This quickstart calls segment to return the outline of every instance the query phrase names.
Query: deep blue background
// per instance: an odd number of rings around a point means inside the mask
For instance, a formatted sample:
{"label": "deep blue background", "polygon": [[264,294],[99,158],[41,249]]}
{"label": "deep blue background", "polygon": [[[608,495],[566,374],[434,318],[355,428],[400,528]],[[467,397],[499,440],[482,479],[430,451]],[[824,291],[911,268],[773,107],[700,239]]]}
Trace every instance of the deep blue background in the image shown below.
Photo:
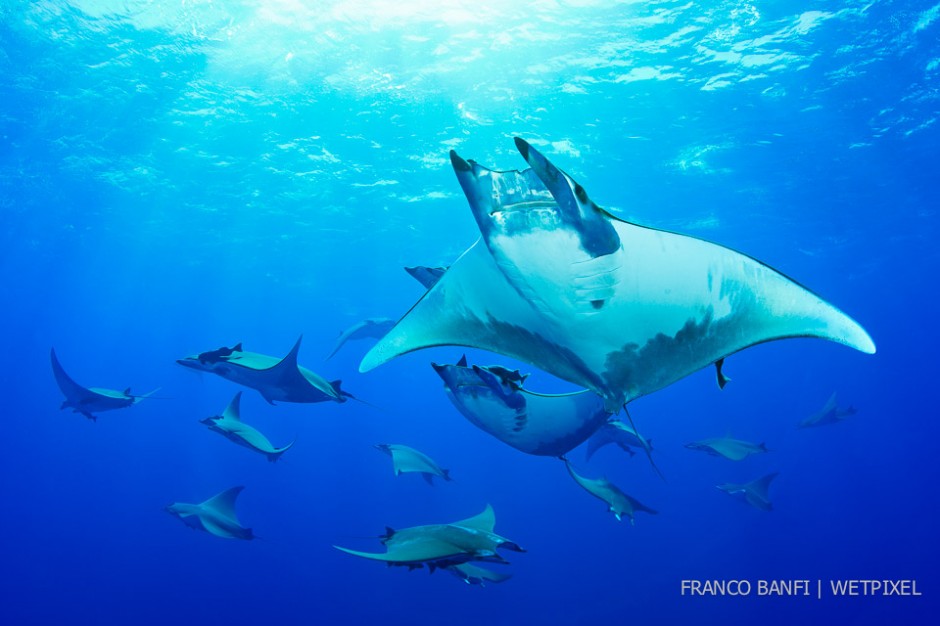
{"label": "deep blue background", "polygon": [[[3,408],[0,622],[12,624],[380,623],[538,624],[715,622],[830,623],[929,622],[938,598],[936,520],[938,252],[937,137],[940,9],[929,2],[610,3],[587,0],[567,3],[331,2],[148,3],[149,2],[6,2],[0,9],[0,259],[2,272]],[[356,371],[365,343],[351,343],[329,362],[322,361],[339,331],[368,316],[399,317],[422,293],[401,266],[449,264],[479,236],[445,156],[450,148],[495,168],[521,168],[511,136],[527,137],[582,183],[597,202],[641,223],[685,232],[740,249],[794,277],[859,320],[879,345],[873,358],[821,341],[795,340],[751,348],[727,361],[732,383],[720,394],[709,370],[630,405],[636,424],[653,442],[666,482],[657,479],[644,459],[605,449],[589,464],[572,452],[586,476],[605,475],[661,514],[621,524],[570,480],[559,461],[521,455],[470,425],[450,406],[428,361],[455,362],[461,348],[411,354],[363,376]],[[246,350],[283,355],[303,332],[302,363],[373,404],[270,405],[247,391],[242,414],[279,444],[297,436],[297,445],[276,465],[207,431],[197,420],[221,411],[237,389],[227,382],[178,368],[175,358],[243,340]],[[383,527],[452,521],[478,513],[489,501],[497,512],[497,530],[530,550],[511,555],[513,579],[481,590],[444,575],[391,569],[341,554],[331,544],[372,550]],[[687,578],[916,578],[921,598],[687,598],[678,585]],[[262,539],[237,543],[190,531],[161,510],[170,501],[198,501],[240,483],[239,515]],[[96,424],[64,411],[47,359],[52,345],[71,376],[85,385],[161,392],[130,410],[102,414]],[[430,489],[416,476],[395,478],[376,442],[412,444],[451,469],[455,482]],[[767,444],[774,452],[735,463],[687,451],[682,443],[725,433]],[[713,489],[718,482],[748,480],[776,470],[772,514],[743,506]],[[843,424],[808,431],[794,428],[834,392],[859,413]],[[557,384],[536,371],[530,381],[545,389]]]}

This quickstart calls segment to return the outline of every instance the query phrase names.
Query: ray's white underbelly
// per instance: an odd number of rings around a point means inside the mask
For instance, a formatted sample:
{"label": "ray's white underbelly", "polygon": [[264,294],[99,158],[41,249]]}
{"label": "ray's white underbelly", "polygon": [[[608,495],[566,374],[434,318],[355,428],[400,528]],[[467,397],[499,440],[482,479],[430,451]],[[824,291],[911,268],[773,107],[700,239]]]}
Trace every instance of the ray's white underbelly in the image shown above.
{"label": "ray's white underbelly", "polygon": [[510,283],[545,319],[554,332],[575,337],[582,348],[580,357],[588,360],[605,355],[612,345],[621,346],[633,343],[640,347],[658,335],[672,337],[688,324],[702,326],[733,314],[734,305],[721,285],[746,268],[724,268],[721,257],[699,244],[698,240],[663,236],[660,232],[637,229],[621,233],[623,245],[615,253],[592,258],[581,248],[577,237],[572,231],[559,230],[496,238],[498,253],[494,254],[497,264]]}

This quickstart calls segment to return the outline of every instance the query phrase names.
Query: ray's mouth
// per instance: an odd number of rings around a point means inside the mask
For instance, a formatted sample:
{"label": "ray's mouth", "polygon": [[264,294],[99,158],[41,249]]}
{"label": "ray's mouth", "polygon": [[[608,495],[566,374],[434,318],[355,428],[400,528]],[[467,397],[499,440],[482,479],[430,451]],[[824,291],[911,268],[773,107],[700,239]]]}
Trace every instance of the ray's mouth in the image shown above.
{"label": "ray's mouth", "polygon": [[500,205],[500,206],[489,213],[490,217],[495,217],[501,214],[516,213],[521,213],[535,211],[542,211],[546,210],[555,211],[557,208],[557,203],[549,200],[533,200]]}

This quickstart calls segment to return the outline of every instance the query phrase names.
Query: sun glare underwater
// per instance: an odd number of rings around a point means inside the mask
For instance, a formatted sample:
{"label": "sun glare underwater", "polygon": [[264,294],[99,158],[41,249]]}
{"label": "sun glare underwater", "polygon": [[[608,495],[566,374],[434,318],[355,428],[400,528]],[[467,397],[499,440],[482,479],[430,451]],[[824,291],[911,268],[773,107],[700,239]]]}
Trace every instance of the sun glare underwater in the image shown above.
{"label": "sun glare underwater", "polygon": [[354,0],[43,0],[0,5],[0,195],[5,404],[1,622],[5,624],[445,624],[932,623],[938,607],[936,401],[940,267],[936,162],[940,105],[940,3],[904,1],[793,2]]}

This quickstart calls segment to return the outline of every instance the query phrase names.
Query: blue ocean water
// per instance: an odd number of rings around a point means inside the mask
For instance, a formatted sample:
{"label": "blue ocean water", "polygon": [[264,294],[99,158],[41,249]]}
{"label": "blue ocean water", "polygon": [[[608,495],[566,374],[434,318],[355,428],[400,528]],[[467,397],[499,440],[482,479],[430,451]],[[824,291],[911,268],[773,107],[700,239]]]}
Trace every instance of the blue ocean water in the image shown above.
{"label": "blue ocean water", "polygon": [[[522,624],[650,623],[932,623],[938,595],[936,513],[938,255],[937,120],[940,113],[940,5],[929,2],[613,2],[604,0],[469,2],[457,0],[34,1],[0,5],[0,221],[4,344],[3,391],[0,623],[9,624],[383,623]],[[630,404],[631,417],[653,443],[662,481],[643,458],[605,447],[587,464],[580,449],[569,455],[587,476],[606,476],[660,514],[620,522],[570,480],[560,461],[520,453],[472,426],[451,406],[429,361],[455,363],[463,348],[437,348],[405,356],[364,375],[357,369],[369,342],[352,342],[325,362],[338,332],[368,317],[401,317],[423,292],[402,266],[450,264],[480,236],[448,161],[449,149],[498,169],[522,168],[512,137],[523,136],[584,185],[596,202],[631,221],[715,241],[750,254],[793,277],[860,321],[879,346],[873,357],[821,340],[797,339],[755,346],[727,360],[731,384],[720,393],[708,369]],[[210,433],[198,420],[221,412],[237,389],[232,383],[175,365],[184,356],[238,343],[263,354],[284,355],[302,333],[301,363],[369,403],[270,404],[246,389],[242,414],[277,443],[298,440],[277,464]],[[446,574],[387,567],[338,552],[333,544],[374,551],[383,528],[462,520],[491,503],[498,531],[528,549],[510,555],[512,579],[480,589]],[[681,593],[681,580],[914,580],[918,597],[693,597]],[[233,542],[190,530],[162,510],[172,501],[198,502],[233,485],[244,485],[238,516],[260,539]],[[92,421],[65,410],[48,362],[51,346],[71,376],[87,386],[157,392],[156,397]],[[455,481],[430,488],[419,477],[393,475],[388,458],[372,447],[383,442],[414,445],[450,469]],[[687,450],[683,443],[728,434],[765,443],[773,452],[735,463]],[[714,489],[717,483],[749,481],[773,470],[772,513],[745,506]],[[841,424],[799,431],[795,424],[821,408],[832,392],[858,412]],[[540,389],[563,388],[547,375],[524,366]],[[478,363],[510,362],[496,355],[470,351]]]}

